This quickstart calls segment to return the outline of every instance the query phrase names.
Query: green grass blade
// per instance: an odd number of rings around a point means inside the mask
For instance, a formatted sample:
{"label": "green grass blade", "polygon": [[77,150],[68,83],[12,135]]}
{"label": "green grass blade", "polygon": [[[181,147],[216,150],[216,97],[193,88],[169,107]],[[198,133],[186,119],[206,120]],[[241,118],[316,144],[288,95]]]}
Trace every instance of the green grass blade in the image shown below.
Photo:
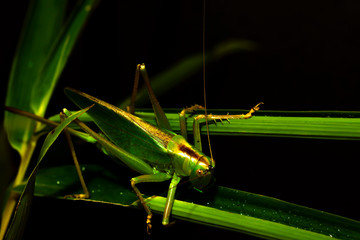
{"label": "green grass blade", "polygon": [[[49,1],[39,0],[32,2],[14,61],[9,82],[5,105],[15,107],[38,115],[43,116],[52,93],[60,74],[63,69],[76,40],[90,13],[98,1],[94,0],[85,0],[74,11],[65,26],[63,23],[66,12],[66,1]],[[29,149],[30,145],[34,146],[35,144],[31,138],[36,126],[34,121],[12,113],[6,112],[4,124],[8,135],[10,144],[18,151],[24,160],[29,153]],[[24,162],[23,166],[28,166]]]}
{"label": "green grass blade", "polygon": [[[214,122],[210,122],[210,135],[237,135],[242,136],[246,135],[257,136],[280,137],[323,139],[352,140],[360,140],[360,112],[346,111],[313,111],[309,112],[299,111],[259,111],[252,119],[234,119],[229,122],[223,121],[223,123],[218,122],[215,126]],[[180,132],[179,119],[178,113],[182,109],[166,109],[166,114],[174,131]],[[143,109],[135,113],[140,117],[148,121],[153,124],[157,124],[152,109]],[[228,114],[226,113],[237,114],[246,113],[248,110],[232,110],[208,110],[214,114]],[[192,135],[193,117],[187,118],[187,125],[188,133]],[[85,117],[80,120],[88,122],[92,120],[87,114]],[[201,129],[201,133],[206,135],[206,129],[204,125]],[[59,121],[58,115],[50,118],[54,121]]]}
{"label": "green grass blade", "polygon": [[64,129],[66,127],[73,121],[76,119],[91,108],[91,106],[90,106],[72,114],[69,116],[60,124],[52,131],[48,134],[45,140],[39,155],[39,161],[41,161],[50,147],[52,145],[59,135]]}
{"label": "green grass blade", "polygon": [[[269,197],[219,186],[214,186],[203,193],[193,192],[184,194],[180,190],[172,211],[172,217],[220,228],[243,232],[252,235],[272,239],[358,239],[360,235],[360,222],[328,213],[301,206]],[[95,165],[83,165],[83,173],[91,194],[91,199],[85,200],[107,204],[123,206],[133,206],[140,207],[127,179],[123,177],[121,173],[110,170],[103,166]],[[70,165],[43,169],[39,170],[36,185],[36,195],[42,196],[63,198],[63,195],[82,192],[74,167]],[[147,202],[153,211],[162,214],[165,206],[165,197],[150,197]],[[143,190],[151,196],[152,192],[148,189]]]}
{"label": "green grass blade", "polygon": [[[273,239],[360,239],[360,222],[324,212],[293,204],[273,198],[218,186],[202,195],[196,195],[182,197],[180,193],[175,202],[172,214],[173,217],[226,229],[243,232],[252,235]],[[211,133],[229,135],[245,135],[312,138],[354,140],[360,140],[360,112],[279,112],[261,111],[254,118],[243,120],[232,120],[231,124],[225,123],[211,126]],[[118,173],[113,174],[98,166],[86,166],[86,174],[90,174],[88,185],[92,195],[91,201],[122,206],[132,204],[136,199],[126,179],[118,179]],[[59,167],[45,170],[39,179],[38,195],[57,197],[74,192],[69,192],[78,182],[77,177]],[[151,209],[161,214],[164,209],[164,197],[156,197],[147,199]],[[178,110],[168,111],[167,115],[173,128],[178,128]],[[141,112],[138,115],[155,124],[154,114]],[[191,117],[188,121],[189,132],[192,125]],[[60,180],[63,184],[55,184]],[[49,180],[48,174],[54,180]],[[216,110],[211,113],[218,114]],[[118,198],[120,192],[122,197]]]}
{"label": "green grass blade", "polygon": [[[209,127],[210,134],[225,135],[239,135],[281,137],[324,139],[351,140],[360,140],[360,112],[331,112],[327,111],[309,112],[279,112],[261,111],[253,117],[249,119],[238,119],[230,120],[230,123],[223,121],[223,123],[218,122],[216,125],[212,123]],[[172,110],[167,109],[167,116],[174,131],[180,132],[179,122],[179,118],[177,113],[178,109]],[[155,124],[153,114],[149,112],[137,112],[139,116]],[[192,132],[193,119],[188,117],[187,122],[188,133]],[[214,114],[227,114],[222,110],[208,110]],[[229,111],[234,114],[244,113],[247,111],[237,110]],[[206,134],[206,130],[203,126],[200,133]]]}
{"label": "green grass blade", "polygon": [[[56,1],[32,1],[30,4],[22,33],[12,67],[8,87],[5,105],[12,106],[31,112],[39,112],[32,103],[32,99],[35,95],[37,99],[43,96],[36,96],[36,90],[34,86],[47,59],[53,43],[57,37],[64,19],[65,10],[66,6],[66,2]],[[28,143],[33,133],[36,123],[29,119],[9,113],[5,113],[5,125],[11,145],[19,152],[22,157],[25,154]],[[45,22],[48,24],[43,24]]]}
{"label": "green grass blade", "polygon": [[34,177],[29,177],[24,189],[22,192],[18,202],[14,216],[6,234],[4,240],[18,240],[22,239],[24,232],[27,220],[29,216],[30,212],[30,207],[32,203],[35,186],[35,177],[37,169],[36,167],[35,173],[31,175]]}
{"label": "green grass blade", "polygon": [[[264,237],[268,239],[296,239],[300,240],[305,239],[309,240],[332,239],[332,234],[327,235],[321,234],[311,231],[309,231],[299,228],[277,223],[272,221],[265,220],[260,217],[252,217],[225,211],[196,204],[180,201],[175,201],[172,211],[172,215],[178,218],[216,227],[225,228],[229,230],[238,231],[255,236]],[[164,209],[166,198],[162,197],[156,197],[151,199],[147,202],[151,209],[157,212],[162,213]],[[259,210],[254,207],[254,211]]]}
{"label": "green grass blade", "polygon": [[[73,11],[63,28],[57,40],[52,47],[52,50],[45,65],[40,73],[39,80],[35,83],[36,95],[32,94],[34,99],[32,104],[36,106],[38,112],[34,112],[36,115],[43,116],[53,91],[61,73],[66,64],[67,60],[71,53],[77,39],[87,20],[94,9],[100,0],[83,0]],[[39,95],[43,97],[36,97]]]}
{"label": "green grass blade", "polygon": [[[14,106],[29,111],[33,112],[31,101],[34,83],[37,78],[50,50],[52,43],[56,38],[57,34],[61,27],[64,17],[66,2],[60,1],[38,1],[34,0],[30,2],[29,6],[13,63],[9,80],[5,105],[10,106]],[[10,145],[19,152],[21,159],[20,165],[17,176],[14,183],[16,185],[20,183],[23,179],[33,151],[35,149],[36,141],[33,137],[33,133],[36,126],[35,122],[29,119],[6,112],[4,120],[4,128],[7,133]],[[14,208],[17,200],[12,198],[11,195],[2,214],[2,221],[0,233],[0,238],[3,238],[10,220]]]}

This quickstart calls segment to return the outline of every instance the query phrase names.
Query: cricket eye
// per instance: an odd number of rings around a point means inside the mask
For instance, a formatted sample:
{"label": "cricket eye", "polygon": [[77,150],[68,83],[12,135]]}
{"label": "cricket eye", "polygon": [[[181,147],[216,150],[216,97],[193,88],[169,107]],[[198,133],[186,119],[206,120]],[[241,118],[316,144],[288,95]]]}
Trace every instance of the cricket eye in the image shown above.
{"label": "cricket eye", "polygon": [[196,174],[200,176],[204,174],[203,170],[199,169],[198,169],[196,173],[198,173]]}

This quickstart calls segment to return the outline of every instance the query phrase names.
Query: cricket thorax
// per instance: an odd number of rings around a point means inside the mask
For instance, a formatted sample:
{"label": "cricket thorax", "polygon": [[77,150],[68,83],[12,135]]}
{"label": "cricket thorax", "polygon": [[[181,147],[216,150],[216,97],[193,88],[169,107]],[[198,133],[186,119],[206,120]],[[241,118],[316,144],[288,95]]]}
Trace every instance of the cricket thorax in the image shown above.
{"label": "cricket thorax", "polygon": [[167,147],[168,151],[171,156],[173,168],[176,169],[176,173],[181,176],[189,176],[195,171],[199,170],[206,171],[210,168],[208,167],[213,168],[212,163],[208,157],[188,143],[181,135],[177,135],[172,138]]}

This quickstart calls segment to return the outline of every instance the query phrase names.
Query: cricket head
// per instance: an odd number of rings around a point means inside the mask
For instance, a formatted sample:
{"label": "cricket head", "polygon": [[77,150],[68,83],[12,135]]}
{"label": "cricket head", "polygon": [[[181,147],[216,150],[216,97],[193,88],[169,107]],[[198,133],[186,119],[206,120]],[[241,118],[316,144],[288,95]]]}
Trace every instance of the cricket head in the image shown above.
{"label": "cricket head", "polygon": [[212,174],[215,168],[215,161],[209,157],[202,155],[198,160],[194,168],[191,173],[190,178],[190,180],[194,187],[198,189],[202,189],[208,185],[212,177]]}
{"label": "cricket head", "polygon": [[207,156],[203,153],[189,144],[181,135],[175,135],[168,143],[167,148],[169,153],[172,158],[172,164],[176,172],[181,176],[188,176],[190,181],[195,188],[201,189],[207,186],[211,180],[213,171],[215,167],[215,161],[211,158]]}

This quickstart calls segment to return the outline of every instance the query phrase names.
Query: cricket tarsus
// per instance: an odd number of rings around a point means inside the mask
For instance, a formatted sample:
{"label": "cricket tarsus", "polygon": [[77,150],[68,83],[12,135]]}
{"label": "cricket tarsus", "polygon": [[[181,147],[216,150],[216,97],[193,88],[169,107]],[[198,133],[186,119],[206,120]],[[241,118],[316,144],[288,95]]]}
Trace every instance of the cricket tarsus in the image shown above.
{"label": "cricket tarsus", "polygon": [[145,200],[142,195],[138,188],[136,186],[136,182],[133,178],[131,181],[131,185],[133,189],[140,201],[140,202],[144,208],[147,214],[147,218],[146,222],[147,228],[147,233],[149,234],[152,232],[150,232],[152,227],[151,223],[152,213],[151,211],[145,202]]}
{"label": "cricket tarsus", "polygon": [[260,102],[252,108],[251,109],[248,113],[244,114],[232,115],[227,114],[225,115],[220,115],[204,114],[198,115],[194,118],[193,125],[193,129],[194,143],[195,147],[201,151],[202,151],[201,137],[200,128],[200,123],[204,121],[208,121],[209,120],[214,121],[215,125],[217,121],[223,122],[221,121],[225,120],[229,122],[231,122],[228,120],[233,119],[247,119],[252,117],[254,113],[260,109],[260,105],[264,102]]}

